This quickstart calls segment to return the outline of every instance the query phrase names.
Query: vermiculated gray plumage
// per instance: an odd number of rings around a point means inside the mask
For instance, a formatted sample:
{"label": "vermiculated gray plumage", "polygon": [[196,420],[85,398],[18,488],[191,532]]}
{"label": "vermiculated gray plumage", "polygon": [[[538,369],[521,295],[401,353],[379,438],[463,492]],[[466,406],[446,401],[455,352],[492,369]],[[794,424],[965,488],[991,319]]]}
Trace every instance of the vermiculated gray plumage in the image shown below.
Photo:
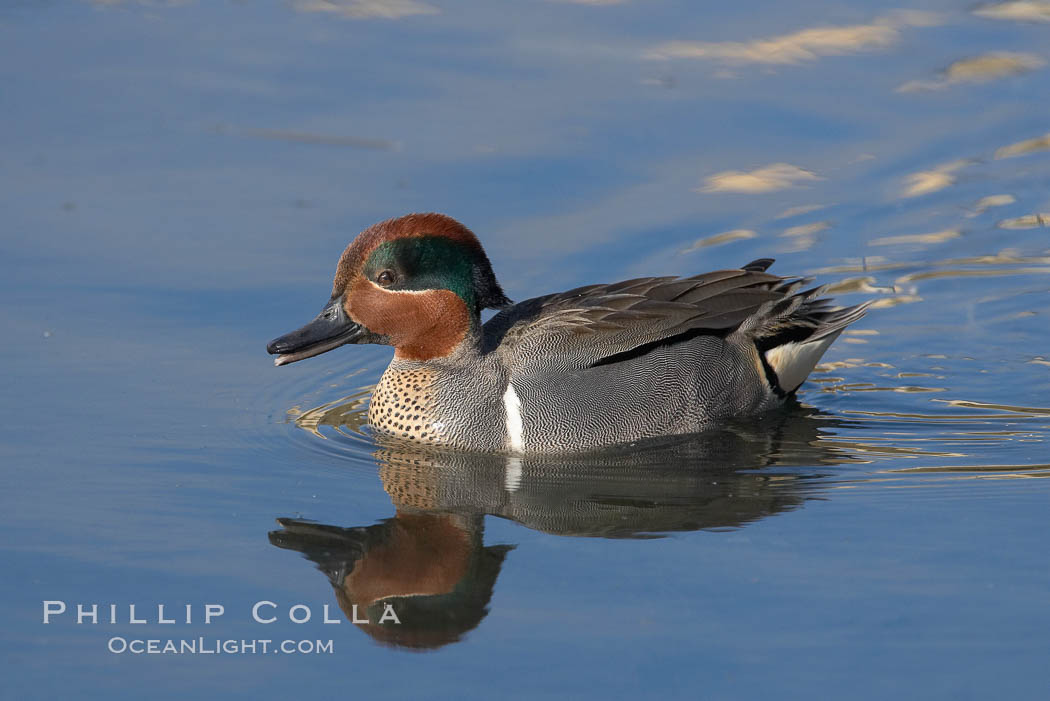
{"label": "vermiculated gray plumage", "polygon": [[[765,272],[773,260],[762,258],[739,269],[718,271],[690,277],[648,277],[601,285],[591,285],[523,301],[501,311],[483,326],[476,342],[448,357],[421,363],[395,360],[388,373],[428,373],[433,390],[424,415],[441,419],[444,443],[472,450],[518,450],[525,453],[574,451],[664,435],[696,432],[719,420],[764,411],[780,404],[798,385],[786,386],[781,377],[804,378],[836,335],[864,314],[867,304],[834,310],[822,287],[803,289],[811,280],[782,278]],[[515,447],[510,435],[515,426],[504,401],[510,385],[520,406],[519,446]]]}

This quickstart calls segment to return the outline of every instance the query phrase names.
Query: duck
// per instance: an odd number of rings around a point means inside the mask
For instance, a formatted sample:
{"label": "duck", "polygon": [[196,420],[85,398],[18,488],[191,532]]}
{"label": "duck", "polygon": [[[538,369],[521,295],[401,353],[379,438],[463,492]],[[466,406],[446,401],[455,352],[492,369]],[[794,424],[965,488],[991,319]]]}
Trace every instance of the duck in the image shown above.
{"label": "duck", "polygon": [[[314,320],[266,345],[277,366],[291,364],[349,344],[384,344],[394,347],[393,358],[371,393],[367,420],[376,437],[452,450],[513,455],[570,453],[602,449],[652,438],[700,433],[721,423],[777,409],[793,396],[843,329],[864,316],[869,303],[838,308],[810,278],[786,278],[766,272],[774,261],[765,257],[735,268],[688,276],[643,277],[607,284],[591,284],[513,303],[504,293],[478,237],[460,221],[439,213],[416,213],[382,221],[362,231],[340,255],[329,300]],[[483,310],[497,310],[483,323]]]}

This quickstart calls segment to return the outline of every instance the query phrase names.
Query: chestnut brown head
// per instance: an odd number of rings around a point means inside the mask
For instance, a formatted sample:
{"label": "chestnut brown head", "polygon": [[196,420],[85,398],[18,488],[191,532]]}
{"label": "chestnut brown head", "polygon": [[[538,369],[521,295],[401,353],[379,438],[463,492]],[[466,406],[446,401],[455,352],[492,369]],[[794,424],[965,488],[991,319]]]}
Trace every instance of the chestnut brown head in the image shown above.
{"label": "chestnut brown head", "polygon": [[348,343],[382,343],[395,346],[397,356],[421,361],[450,354],[480,323],[480,312],[486,308],[499,308],[509,304],[475,235],[457,221],[443,214],[412,214],[379,223],[363,231],[343,252],[337,268],[330,299],[318,317],[298,330],[272,341],[266,349],[277,356],[274,364],[281,365],[311,357]]}

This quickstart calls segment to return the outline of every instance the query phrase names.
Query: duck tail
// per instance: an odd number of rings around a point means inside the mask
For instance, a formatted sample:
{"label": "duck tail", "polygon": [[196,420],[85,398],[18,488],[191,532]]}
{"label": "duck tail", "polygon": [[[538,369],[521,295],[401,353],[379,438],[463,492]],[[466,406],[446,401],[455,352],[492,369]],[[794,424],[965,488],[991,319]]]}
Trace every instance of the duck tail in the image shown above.
{"label": "duck tail", "polygon": [[787,280],[780,286],[785,298],[765,305],[741,325],[737,332],[746,334],[754,343],[767,378],[774,393],[784,396],[795,392],[813,370],[825,352],[845,328],[865,315],[870,302],[850,307],[834,307],[830,298],[820,298],[827,288],[823,286],[799,291],[811,279]]}

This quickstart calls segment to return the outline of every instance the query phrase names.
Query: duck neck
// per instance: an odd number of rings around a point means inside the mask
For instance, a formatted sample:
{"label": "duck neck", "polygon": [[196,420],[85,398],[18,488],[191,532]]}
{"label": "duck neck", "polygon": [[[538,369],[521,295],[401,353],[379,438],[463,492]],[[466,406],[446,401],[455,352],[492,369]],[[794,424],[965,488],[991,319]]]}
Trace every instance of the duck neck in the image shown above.
{"label": "duck neck", "polygon": [[476,319],[471,319],[469,324],[458,328],[445,326],[434,327],[429,333],[420,335],[418,343],[415,338],[395,346],[394,363],[422,364],[426,365],[459,364],[473,361],[481,352],[481,328]]}
{"label": "duck neck", "polygon": [[478,347],[480,336],[480,323],[477,312],[468,306],[460,296],[450,290],[442,289],[419,292],[403,291],[383,294],[393,297],[395,303],[386,305],[383,313],[374,315],[375,320],[361,318],[367,327],[388,337],[395,350],[395,360],[425,362],[437,359],[455,357]]}

